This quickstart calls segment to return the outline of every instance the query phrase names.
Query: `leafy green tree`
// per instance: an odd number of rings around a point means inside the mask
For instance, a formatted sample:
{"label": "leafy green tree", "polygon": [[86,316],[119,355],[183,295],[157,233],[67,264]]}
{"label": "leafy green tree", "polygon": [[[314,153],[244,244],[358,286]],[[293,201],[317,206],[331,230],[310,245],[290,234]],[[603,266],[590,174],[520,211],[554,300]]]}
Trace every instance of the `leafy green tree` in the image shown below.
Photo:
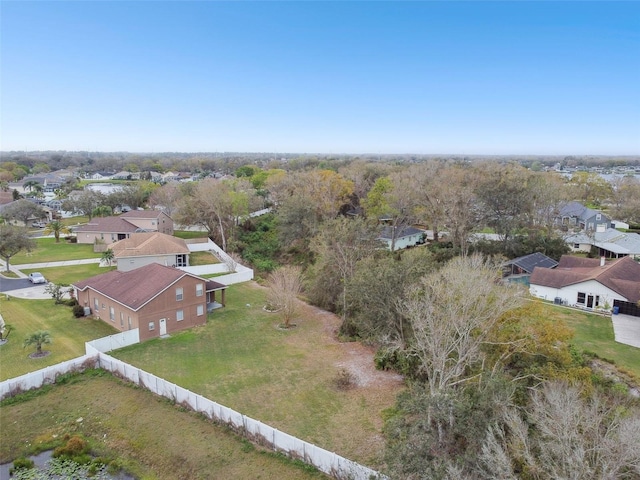
{"label": "leafy green tree", "polygon": [[3,224],[5,225],[0,225],[0,256],[5,260],[6,266],[6,271],[10,272],[10,258],[23,250],[31,251],[35,247],[35,243],[29,236],[26,228],[9,225]]}
{"label": "leafy green tree", "polygon": [[107,205],[103,205],[93,209],[92,214],[91,213],[92,218],[99,217],[107,217],[112,215],[113,213],[112,207],[111,207]]}
{"label": "leafy green tree", "polygon": [[39,219],[45,217],[46,215],[43,209],[38,205],[30,200],[20,199],[8,205],[3,212],[3,216],[8,219],[20,220],[27,227],[30,219],[35,218]]}
{"label": "leafy green tree", "polygon": [[58,220],[53,221],[48,223],[44,230],[43,229],[43,234],[46,235],[53,234],[55,238],[55,242],[59,243],[61,234],[68,234],[72,232],[65,224]]}
{"label": "leafy green tree", "polygon": [[55,302],[56,305],[62,303],[62,298],[64,294],[68,292],[68,289],[64,286],[60,284],[49,283],[45,288],[45,292],[51,295]]}
{"label": "leafy green tree", "polygon": [[38,331],[25,338],[23,345],[23,349],[28,346],[35,345],[36,351],[36,355],[42,355],[42,346],[46,344],[50,344],[52,341],[50,333],[47,331]]}

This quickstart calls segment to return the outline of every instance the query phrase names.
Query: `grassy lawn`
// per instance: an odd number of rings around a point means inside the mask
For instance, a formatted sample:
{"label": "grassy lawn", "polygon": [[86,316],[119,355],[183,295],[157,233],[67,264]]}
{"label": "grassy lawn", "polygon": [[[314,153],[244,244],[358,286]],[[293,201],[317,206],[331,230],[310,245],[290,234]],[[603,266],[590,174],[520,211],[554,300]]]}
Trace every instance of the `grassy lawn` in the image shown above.
{"label": "grassy lawn", "polygon": [[573,343],[583,350],[597,354],[600,358],[612,361],[619,367],[633,375],[636,379],[640,380],[640,349],[615,342],[611,318],[582,311],[544,304],[543,308],[549,317],[564,322],[574,330],[575,334]]}
{"label": "grassy lawn", "polygon": [[75,282],[116,269],[116,266],[108,267],[101,267],[96,263],[94,264],[88,264],[74,265],[62,267],[55,267],[31,269],[20,269],[23,273],[28,274],[35,271],[42,273],[49,282],[65,285],[69,285]]}
{"label": "grassy lawn", "polygon": [[150,341],[113,352],[114,356],[275,427],[374,468],[380,466],[383,441],[380,435],[382,410],[392,406],[401,387],[400,381],[385,390],[376,385],[344,391],[335,390],[332,382],[355,349],[365,347],[355,344],[341,344],[334,340],[332,332],[338,323],[333,324],[329,331],[322,317],[330,314],[304,305],[295,328],[285,332],[279,329],[280,316],[263,311],[266,290],[253,283],[230,286],[227,291],[226,306],[210,315],[207,325],[174,335],[167,339]]}
{"label": "grassy lawn", "polygon": [[207,232],[203,231],[190,231],[174,230],[173,236],[184,239],[205,238],[207,238]]}
{"label": "grassy lawn", "polygon": [[116,458],[135,478],[164,480],[183,479],[297,479],[328,478],[318,472],[270,452],[259,450],[224,427],[182,409],[144,390],[126,385],[108,374],[100,375],[100,370],[72,378],[70,384],[53,386],[45,393],[15,404],[0,406],[0,464],[41,449],[67,434],[81,434],[88,439],[95,453]]}
{"label": "grassy lawn", "polygon": [[[63,305],[55,305],[53,300],[36,300],[12,298],[8,301],[3,298],[0,302],[0,310],[5,322],[13,327],[9,335],[8,342],[0,347],[0,380],[11,378],[80,356],[85,354],[84,342],[116,333],[115,329],[101,321],[87,318],[76,319],[73,315],[70,307]],[[23,342],[26,337],[39,330],[45,330],[50,332],[52,339],[52,343],[43,347],[44,350],[50,350],[51,354],[42,358],[32,359],[27,356],[34,351],[34,347],[23,348]]]}
{"label": "grassy lawn", "polygon": [[36,248],[31,252],[22,252],[11,258],[11,265],[48,262],[83,259],[90,258],[100,258],[102,254],[93,252],[93,245],[87,244],[67,243],[61,238],[60,243],[55,243],[55,238],[39,238],[34,240],[36,241]]}
{"label": "grassy lawn", "polygon": [[217,257],[211,253],[206,251],[201,251],[199,252],[194,252],[190,253],[189,258],[189,262],[190,266],[207,265],[220,263]]}

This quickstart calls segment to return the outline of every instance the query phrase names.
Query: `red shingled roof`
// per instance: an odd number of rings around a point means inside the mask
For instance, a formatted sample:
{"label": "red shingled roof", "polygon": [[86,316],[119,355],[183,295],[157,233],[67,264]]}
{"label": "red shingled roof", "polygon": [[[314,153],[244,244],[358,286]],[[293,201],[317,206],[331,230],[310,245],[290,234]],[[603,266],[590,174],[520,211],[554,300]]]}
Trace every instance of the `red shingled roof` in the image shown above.
{"label": "red shingled roof", "polygon": [[630,257],[625,257],[612,261],[606,262],[604,266],[600,266],[600,260],[567,256],[563,256],[560,260],[558,267],[554,269],[535,268],[530,279],[530,284],[558,288],[562,288],[566,286],[591,280],[596,281],[625,297],[631,302],[640,301],[640,265]]}
{"label": "red shingled roof", "polygon": [[137,310],[181,278],[186,275],[192,275],[178,269],[154,263],[126,272],[112,271],[75,283],[74,286],[81,291],[90,288],[132,309]]}

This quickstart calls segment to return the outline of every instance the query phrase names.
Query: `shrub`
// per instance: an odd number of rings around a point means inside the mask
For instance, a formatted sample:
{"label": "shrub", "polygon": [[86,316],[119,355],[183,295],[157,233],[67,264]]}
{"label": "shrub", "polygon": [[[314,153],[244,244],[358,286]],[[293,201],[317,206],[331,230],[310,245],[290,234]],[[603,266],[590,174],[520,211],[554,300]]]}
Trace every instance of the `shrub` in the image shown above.
{"label": "shrub", "polygon": [[73,307],[73,314],[75,318],[79,318],[84,316],[84,307],[76,303]]}
{"label": "shrub", "polygon": [[332,381],[333,386],[337,389],[343,391],[349,390],[357,386],[357,379],[352,373],[347,370],[343,368],[338,373]]}
{"label": "shrub", "polygon": [[10,475],[12,475],[20,470],[25,470],[34,468],[35,465],[33,460],[26,458],[22,457],[17,459],[13,462],[13,466],[10,470]]}
{"label": "shrub", "polygon": [[69,438],[66,444],[55,449],[53,453],[53,457],[59,457],[63,456],[71,458],[80,457],[78,458],[84,459],[83,457],[89,450],[88,443],[81,437],[76,435]]}

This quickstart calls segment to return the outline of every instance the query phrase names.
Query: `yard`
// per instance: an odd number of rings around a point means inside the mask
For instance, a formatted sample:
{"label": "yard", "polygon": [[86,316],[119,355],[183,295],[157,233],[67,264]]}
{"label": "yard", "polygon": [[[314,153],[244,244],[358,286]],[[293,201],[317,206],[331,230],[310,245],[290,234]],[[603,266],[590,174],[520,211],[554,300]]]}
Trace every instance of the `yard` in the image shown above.
{"label": "yard", "polygon": [[597,354],[600,358],[612,361],[619,367],[633,375],[636,381],[640,380],[640,349],[615,342],[611,318],[577,310],[546,304],[542,305],[549,318],[564,322],[574,330],[575,334],[573,343],[581,349]]}
{"label": "yard", "polygon": [[[215,311],[210,317],[208,324],[163,340],[154,340],[113,352],[114,356],[275,427],[371,467],[380,467],[383,444],[381,433],[382,411],[394,405],[396,394],[403,389],[402,379],[393,373],[375,371],[373,364],[373,350],[356,343],[340,343],[333,338],[340,321],[334,315],[303,304],[295,328],[285,331],[278,329],[280,321],[278,314],[264,312],[266,290],[253,282],[228,288],[226,308]],[[343,368],[353,374],[354,388],[340,391],[334,384]]]}
{"label": "yard", "polygon": [[98,263],[87,264],[73,265],[61,267],[56,267],[29,269],[21,269],[21,272],[27,275],[32,272],[37,271],[43,274],[47,281],[57,284],[64,285],[68,285],[90,277],[111,271],[116,269],[116,266],[108,267],[100,267]]}
{"label": "yard", "polygon": [[75,260],[91,258],[101,258],[101,253],[93,253],[93,245],[86,244],[68,243],[61,237],[60,242],[56,244],[54,238],[40,238],[36,239],[36,248],[30,252],[23,251],[11,258],[10,265],[16,265],[71,260]]}
{"label": "yard", "polygon": [[[0,301],[0,311],[7,325],[11,325],[12,329],[9,334],[7,343],[0,347],[0,380],[11,378],[80,356],[85,354],[84,342],[116,333],[115,329],[101,321],[87,318],[76,319],[73,315],[70,307],[63,305],[55,305],[53,300],[31,300],[12,298],[8,302],[4,297]],[[43,350],[49,350],[51,354],[42,358],[32,359],[27,356],[36,349],[32,346],[23,348],[23,342],[26,337],[39,330],[46,330],[51,334],[52,344],[43,346]]]}
{"label": "yard", "polygon": [[51,448],[52,443],[68,434],[80,433],[90,440],[96,454],[113,456],[136,478],[164,480],[183,479],[282,479],[287,478],[306,479],[327,477],[309,467],[270,452],[260,450],[223,427],[182,409],[144,390],[125,385],[111,375],[95,376],[97,372],[73,378],[72,383],[53,387],[47,393],[13,405],[3,405],[0,409],[0,464],[37,450]]}

